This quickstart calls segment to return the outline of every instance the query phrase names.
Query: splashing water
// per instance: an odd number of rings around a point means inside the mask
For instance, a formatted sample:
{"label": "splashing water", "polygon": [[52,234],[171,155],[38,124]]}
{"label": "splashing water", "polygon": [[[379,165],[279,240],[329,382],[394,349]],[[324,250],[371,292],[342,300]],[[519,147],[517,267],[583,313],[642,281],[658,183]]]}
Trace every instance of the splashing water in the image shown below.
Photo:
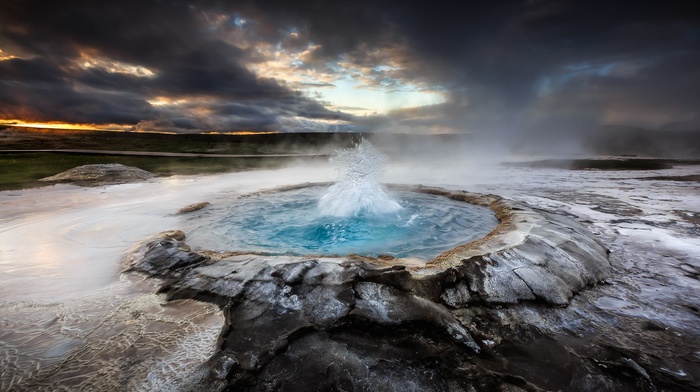
{"label": "splashing water", "polygon": [[326,216],[344,217],[368,215],[381,215],[396,212],[402,208],[400,204],[389,196],[386,190],[379,182],[379,176],[388,159],[370,143],[364,139],[354,148],[340,150],[329,160],[339,172],[339,178],[320,198],[318,202],[318,209],[321,215]]}

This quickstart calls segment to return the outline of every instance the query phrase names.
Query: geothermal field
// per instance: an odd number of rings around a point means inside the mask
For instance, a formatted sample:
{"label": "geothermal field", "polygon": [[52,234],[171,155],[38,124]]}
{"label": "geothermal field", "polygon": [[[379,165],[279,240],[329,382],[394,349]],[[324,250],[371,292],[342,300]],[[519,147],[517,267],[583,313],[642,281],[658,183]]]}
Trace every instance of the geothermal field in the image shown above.
{"label": "geothermal field", "polygon": [[693,161],[592,157],[575,161],[532,158],[500,162],[485,154],[402,154],[364,142],[332,152],[329,158],[289,162],[276,168],[203,175],[177,175],[80,186],[64,183],[30,189],[0,191],[0,286],[3,294],[0,303],[0,390],[17,391],[56,390],[380,390],[403,391],[520,390],[624,391],[697,390],[700,386],[700,209],[699,164]]}
{"label": "geothermal field", "polygon": [[0,1],[0,392],[70,391],[263,392],[700,392],[700,14],[696,1],[501,0],[497,1],[140,0],[60,1]]}

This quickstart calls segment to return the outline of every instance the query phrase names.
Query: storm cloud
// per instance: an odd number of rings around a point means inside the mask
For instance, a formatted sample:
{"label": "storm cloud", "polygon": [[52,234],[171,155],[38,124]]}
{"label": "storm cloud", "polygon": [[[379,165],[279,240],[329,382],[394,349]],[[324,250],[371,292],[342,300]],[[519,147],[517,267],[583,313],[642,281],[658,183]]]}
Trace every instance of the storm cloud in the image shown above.
{"label": "storm cloud", "polygon": [[[355,1],[351,2],[283,1],[146,1],[106,2],[68,1],[51,3],[28,1],[4,2],[0,9],[0,117],[5,119],[123,124],[140,129],[151,127],[187,132],[251,130],[272,131],[467,132],[498,137],[579,136],[605,123],[665,130],[671,124],[697,124],[700,101],[700,16],[691,1],[635,2],[517,0],[493,2],[461,2]],[[441,99],[424,104],[394,103],[388,108],[359,107],[335,101],[333,93],[350,84],[357,90],[401,98],[402,94],[433,94]]]}

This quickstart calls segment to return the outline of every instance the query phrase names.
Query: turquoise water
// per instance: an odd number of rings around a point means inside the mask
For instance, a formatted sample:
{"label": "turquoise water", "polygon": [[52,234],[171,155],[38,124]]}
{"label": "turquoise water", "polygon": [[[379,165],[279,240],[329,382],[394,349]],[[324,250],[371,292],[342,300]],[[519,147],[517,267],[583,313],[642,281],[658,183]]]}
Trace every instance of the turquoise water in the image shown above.
{"label": "turquoise water", "polygon": [[405,191],[389,193],[400,206],[398,210],[381,214],[360,213],[349,216],[334,216],[324,215],[319,211],[318,201],[328,188],[324,187],[310,187],[296,190],[255,195],[238,199],[227,205],[214,205],[200,212],[189,221],[188,243],[197,249],[247,251],[274,254],[307,255],[340,255],[357,254],[369,256],[387,255],[431,259],[443,251],[484,236],[497,226],[498,221],[489,209],[439,196]]}

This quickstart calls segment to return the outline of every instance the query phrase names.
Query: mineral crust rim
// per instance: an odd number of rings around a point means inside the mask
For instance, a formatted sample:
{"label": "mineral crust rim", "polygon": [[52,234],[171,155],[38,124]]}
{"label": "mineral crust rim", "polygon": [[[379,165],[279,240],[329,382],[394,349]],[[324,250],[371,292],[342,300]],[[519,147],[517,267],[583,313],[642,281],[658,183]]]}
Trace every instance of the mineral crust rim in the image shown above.
{"label": "mineral crust rim", "polygon": [[[490,208],[501,223],[484,237],[448,250],[426,263],[413,258],[396,258],[389,256],[370,257],[358,255],[334,256],[309,255],[293,256],[231,251],[225,252],[200,251],[193,253],[184,241],[184,234],[176,239],[187,255],[177,265],[187,265],[207,258],[212,262],[238,256],[245,256],[267,265],[276,265],[314,260],[320,262],[342,264],[349,261],[362,262],[377,266],[405,270],[419,286],[454,275],[443,286],[447,303],[454,307],[462,307],[469,303],[513,304],[522,301],[540,300],[555,305],[566,305],[575,294],[586,286],[597,284],[611,275],[611,268],[607,248],[594,235],[575,220],[543,210],[536,210],[525,204],[493,195],[485,195],[432,187],[397,185],[390,185],[389,189],[400,189],[437,195]],[[264,191],[258,193],[276,192],[320,185],[308,183]],[[138,264],[139,255],[132,253],[128,258],[132,266]]]}

